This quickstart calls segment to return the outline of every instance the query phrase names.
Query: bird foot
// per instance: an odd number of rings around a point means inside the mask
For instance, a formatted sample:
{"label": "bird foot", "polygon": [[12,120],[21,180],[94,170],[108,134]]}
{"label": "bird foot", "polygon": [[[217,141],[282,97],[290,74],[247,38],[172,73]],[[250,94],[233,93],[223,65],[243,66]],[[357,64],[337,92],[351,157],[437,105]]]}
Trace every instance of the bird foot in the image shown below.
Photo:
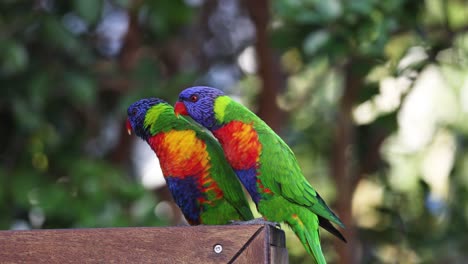
{"label": "bird foot", "polygon": [[280,224],[276,222],[272,222],[268,221],[263,218],[256,218],[251,220],[245,221],[237,221],[233,220],[229,221],[231,225],[268,225],[276,228],[280,228]]}

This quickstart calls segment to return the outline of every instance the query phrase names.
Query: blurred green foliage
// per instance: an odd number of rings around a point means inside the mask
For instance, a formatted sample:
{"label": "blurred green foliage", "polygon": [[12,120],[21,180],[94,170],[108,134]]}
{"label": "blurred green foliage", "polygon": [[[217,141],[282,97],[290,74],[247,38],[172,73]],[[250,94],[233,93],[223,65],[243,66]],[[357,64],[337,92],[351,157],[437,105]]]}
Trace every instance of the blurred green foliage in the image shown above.
{"label": "blurred green foliage", "polygon": [[[274,29],[272,33],[272,45],[283,52],[282,61],[285,69],[289,71],[288,90],[284,98],[284,108],[290,110],[293,132],[291,142],[305,172],[328,199],[343,190],[334,190],[333,183],[316,175],[330,175],[330,160],[333,154],[330,144],[336,136],[334,130],[341,108],[349,99],[353,105],[352,114],[355,129],[349,150],[350,170],[357,170],[359,181],[353,200],[353,214],[361,246],[347,245],[357,251],[362,263],[430,263],[439,262],[462,263],[467,256],[463,249],[468,243],[465,235],[468,213],[466,205],[466,172],[461,169],[466,151],[466,111],[468,103],[465,96],[468,70],[466,51],[468,20],[460,18],[467,12],[466,1],[305,1],[274,1]],[[349,92],[353,81],[360,84],[356,96]],[[373,151],[375,141],[383,140]],[[308,261],[298,256],[295,261]],[[351,259],[340,263],[355,263]],[[329,259],[334,259],[334,254],[330,252]]]}
{"label": "blurred green foliage", "polygon": [[[355,243],[346,245],[359,252],[361,263],[462,263],[467,258],[468,200],[468,124],[468,37],[467,2],[462,0],[396,1],[362,0],[358,1],[272,0],[270,41],[287,76],[287,87],[276,100],[289,117],[283,137],[291,144],[306,175],[330,204],[341,191],[331,177],[330,159],[334,155],[331,143],[336,139],[335,128],[344,101],[349,100],[354,134],[346,152],[359,180],[353,194],[353,225],[357,229]],[[153,214],[159,198],[143,188],[130,163],[130,139],[124,137],[125,108],[140,97],[157,96],[173,102],[180,90],[200,80],[210,64],[225,63],[227,59],[202,58],[207,32],[215,26],[205,23],[216,10],[211,1],[144,1],[93,1],[89,0],[61,1],[0,1],[0,4],[0,144],[0,228],[53,228],[166,225],[168,221]],[[232,91],[255,108],[255,94],[261,94],[259,75],[245,71]],[[292,263],[310,262],[296,238],[287,241]],[[324,249],[330,262],[338,261],[329,236],[324,234]],[[354,80],[358,84],[355,93],[350,95],[347,91]],[[105,27],[105,23],[121,24],[117,31]]]}
{"label": "blurred green foliage", "polygon": [[[134,100],[143,96],[156,95],[155,88],[161,81],[172,81],[157,79],[157,68],[154,61],[142,60],[129,70],[123,70],[125,62],[116,58],[105,57],[96,50],[99,45],[98,25],[105,19],[104,5],[109,9],[109,1],[1,1],[0,6],[0,115],[2,120],[0,166],[0,228],[56,228],[158,225],[167,224],[166,220],[158,219],[153,213],[157,198],[149,192],[131,175],[128,147],[124,159],[114,158],[114,151],[119,151],[118,143],[102,139],[102,133],[107,129],[117,138],[124,129],[125,108]],[[175,9],[161,17],[152,11],[156,9],[153,2],[148,1],[137,8],[148,10],[146,25],[154,30],[148,34],[167,37],[169,29],[179,26],[190,17],[190,9],[181,2],[175,2],[165,8]],[[115,88],[101,83],[109,81],[121,82],[121,76],[136,83],[136,87]],[[116,128],[106,128],[108,118],[119,124]],[[172,13],[185,10],[185,17],[176,16]],[[76,23],[82,23],[84,28],[78,33]],[[124,1],[119,1],[120,6],[130,8]],[[65,21],[72,16],[74,20],[72,24]],[[161,25],[156,25],[158,19],[163,19]]]}

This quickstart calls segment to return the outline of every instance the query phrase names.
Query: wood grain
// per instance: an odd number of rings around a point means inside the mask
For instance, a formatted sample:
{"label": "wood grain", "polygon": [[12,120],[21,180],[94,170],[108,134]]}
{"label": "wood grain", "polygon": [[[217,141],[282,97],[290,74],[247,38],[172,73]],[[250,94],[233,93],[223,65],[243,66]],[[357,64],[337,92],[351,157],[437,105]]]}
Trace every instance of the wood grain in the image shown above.
{"label": "wood grain", "polygon": [[[108,228],[86,229],[44,230],[20,231],[0,231],[0,263],[273,263],[271,255],[270,244],[270,237],[284,235],[283,231],[268,226],[256,225],[228,225],[226,226],[164,227],[156,228],[145,227],[135,228]],[[218,244],[224,249],[219,253],[215,252],[213,247]],[[284,239],[283,244],[278,246],[284,249]]]}

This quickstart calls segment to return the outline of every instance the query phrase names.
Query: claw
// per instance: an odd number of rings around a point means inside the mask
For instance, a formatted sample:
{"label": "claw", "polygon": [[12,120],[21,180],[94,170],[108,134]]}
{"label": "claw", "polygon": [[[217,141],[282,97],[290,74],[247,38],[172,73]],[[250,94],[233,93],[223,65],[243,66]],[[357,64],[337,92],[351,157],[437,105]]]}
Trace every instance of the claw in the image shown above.
{"label": "claw", "polygon": [[280,228],[280,224],[276,222],[272,222],[268,221],[263,218],[256,218],[251,220],[245,221],[238,221],[232,220],[228,222],[233,225],[269,225],[273,227]]}

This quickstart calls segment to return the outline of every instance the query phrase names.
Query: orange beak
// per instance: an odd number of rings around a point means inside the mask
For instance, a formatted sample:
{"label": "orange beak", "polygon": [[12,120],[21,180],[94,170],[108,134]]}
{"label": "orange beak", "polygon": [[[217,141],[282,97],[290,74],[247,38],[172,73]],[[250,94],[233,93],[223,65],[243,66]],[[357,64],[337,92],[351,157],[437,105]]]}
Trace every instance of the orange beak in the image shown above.
{"label": "orange beak", "polygon": [[132,127],[130,122],[128,118],[126,121],[126,128],[129,135],[133,134],[132,133]]}
{"label": "orange beak", "polygon": [[174,111],[176,116],[179,117],[179,115],[188,115],[187,108],[186,110],[185,104],[179,101],[175,104]]}

